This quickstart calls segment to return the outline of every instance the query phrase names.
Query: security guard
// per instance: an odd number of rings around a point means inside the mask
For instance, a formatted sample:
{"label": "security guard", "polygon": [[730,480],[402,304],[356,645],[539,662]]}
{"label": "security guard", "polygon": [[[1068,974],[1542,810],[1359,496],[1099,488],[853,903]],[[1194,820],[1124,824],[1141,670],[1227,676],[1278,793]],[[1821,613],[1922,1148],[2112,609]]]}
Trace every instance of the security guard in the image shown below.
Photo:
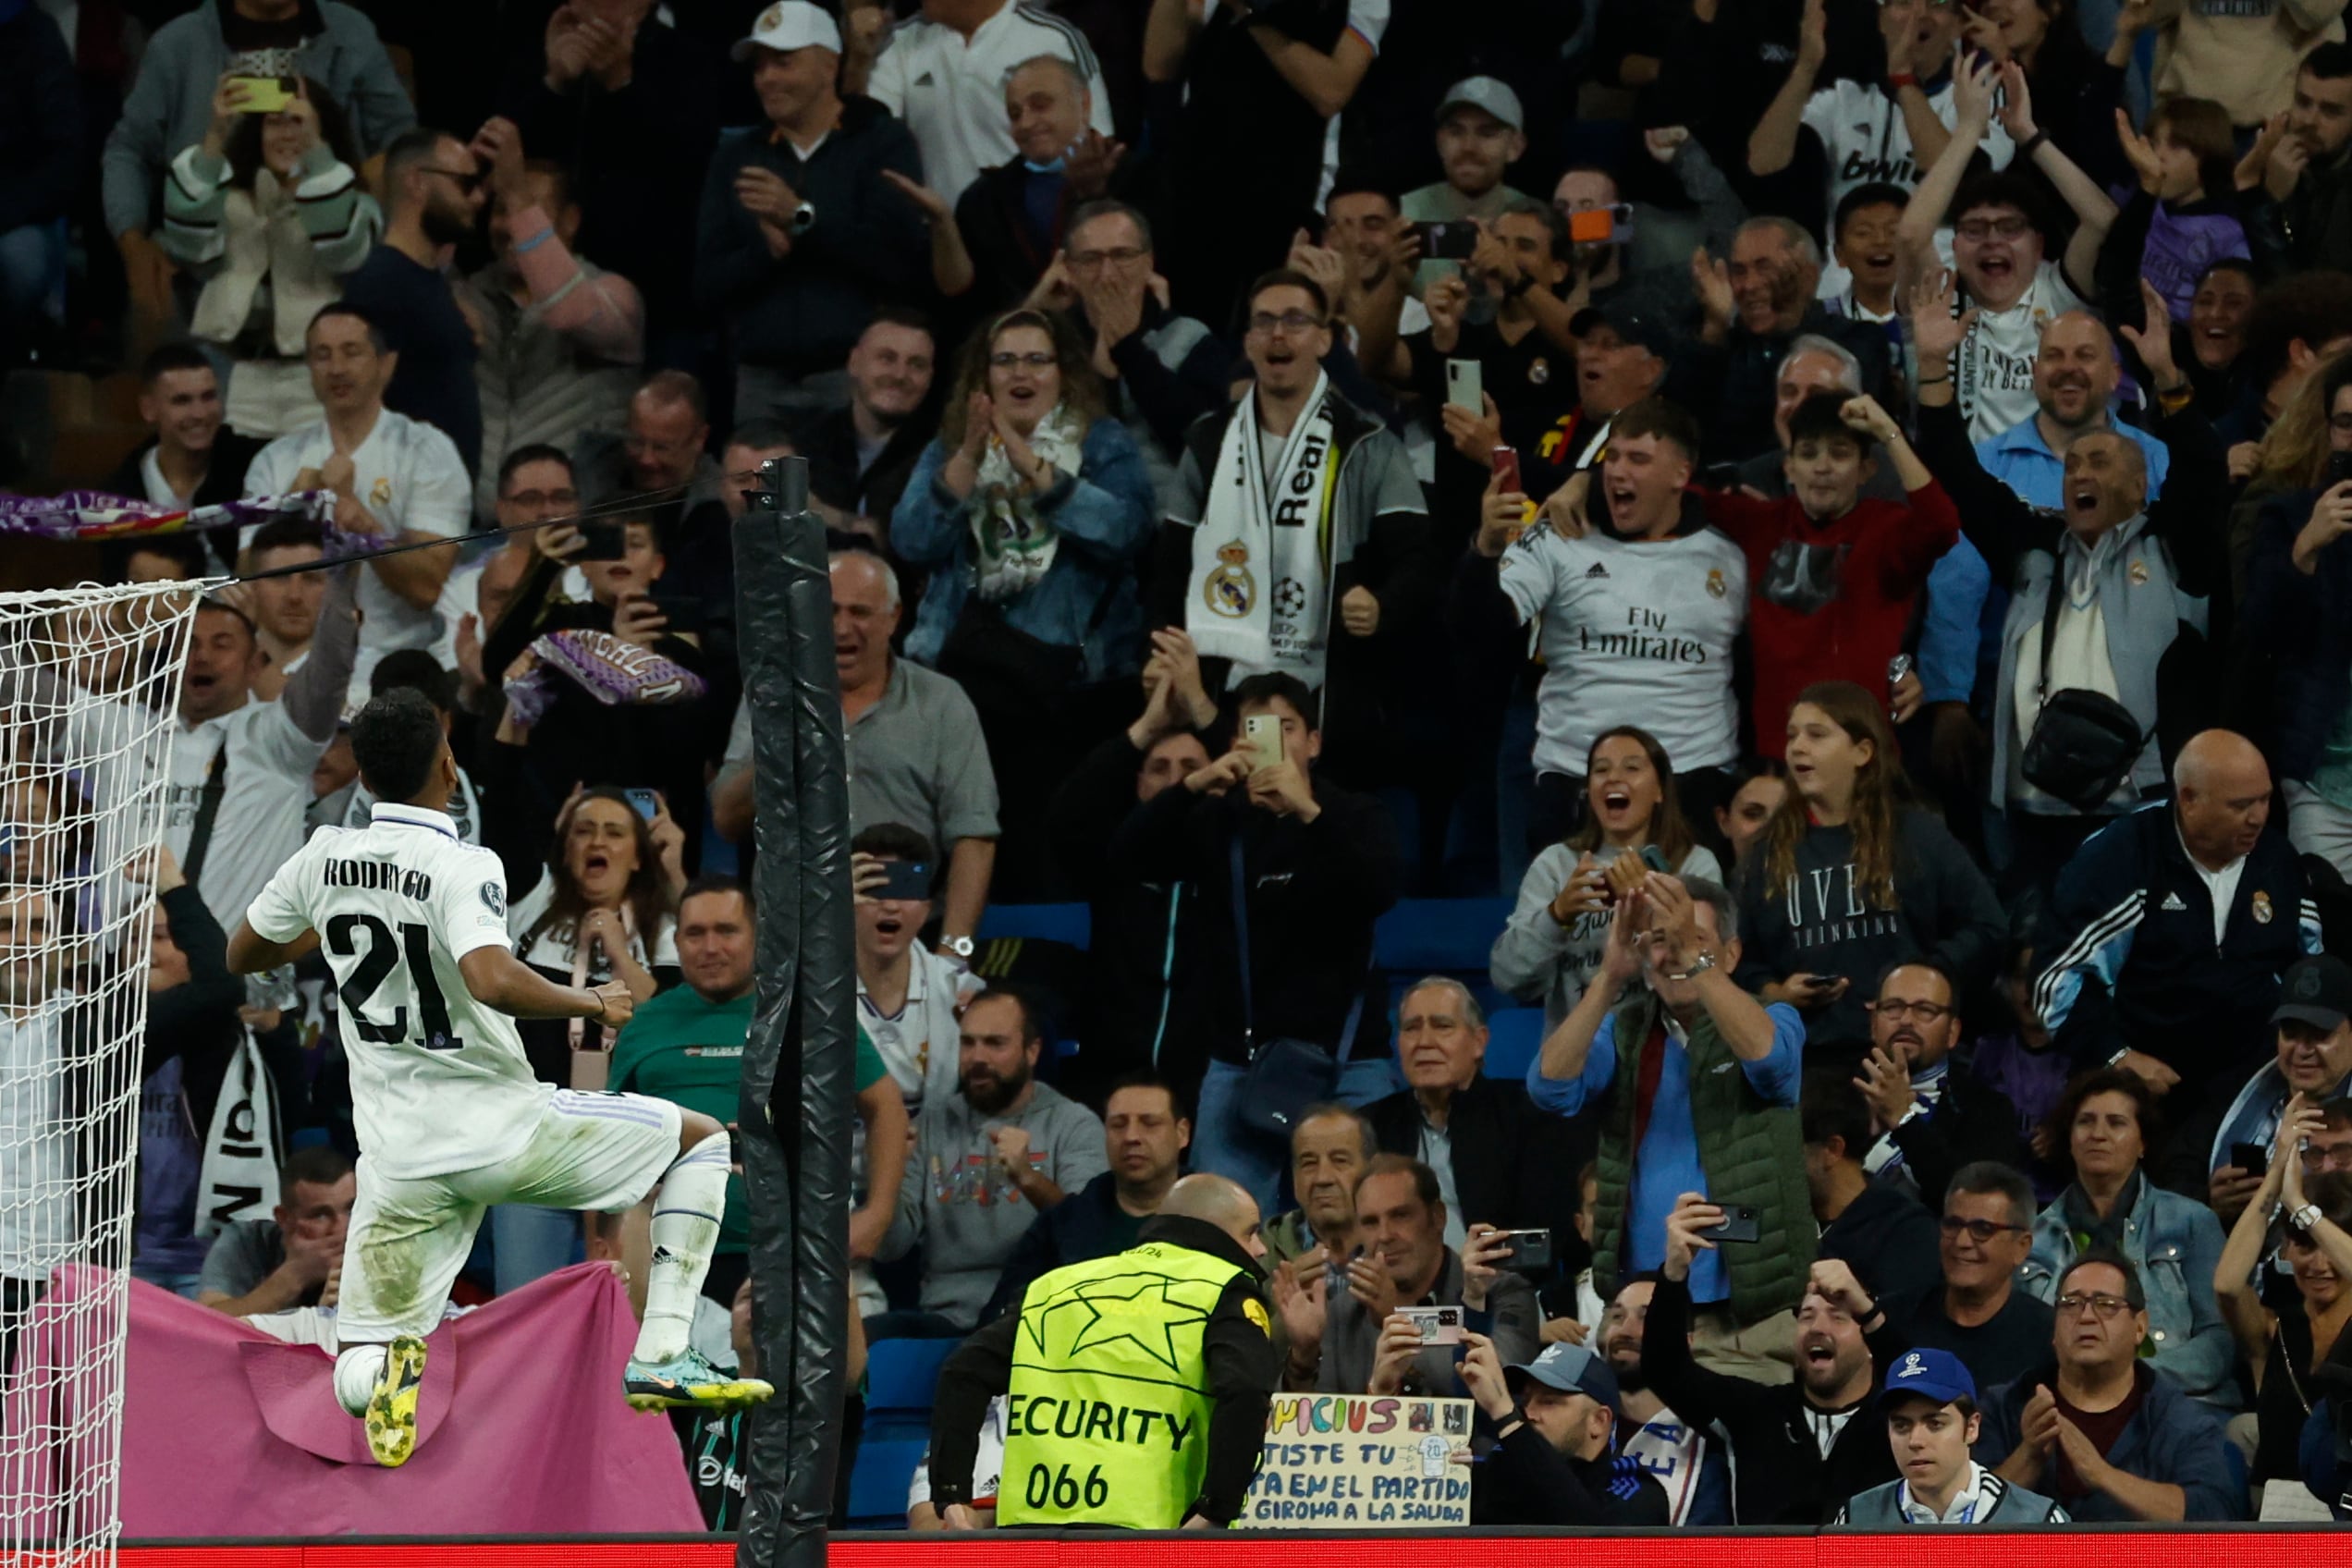
{"label": "security guard", "polygon": [[974,1333],[942,1368],[934,1414],[931,1491],[948,1528],[974,1527],[970,1501],[977,1430],[991,1395],[1007,1395],[1006,1441],[996,1519],[1005,1527],[1096,1525],[1161,1529],[1228,1526],[1241,1513],[1263,1450],[1268,1405],[1283,1366],[1262,1292],[1260,1211],[1244,1188],[1222,1177],[1197,1174],[1177,1182],[1133,1250],[1048,1272],[1029,1287],[1019,1308]]}

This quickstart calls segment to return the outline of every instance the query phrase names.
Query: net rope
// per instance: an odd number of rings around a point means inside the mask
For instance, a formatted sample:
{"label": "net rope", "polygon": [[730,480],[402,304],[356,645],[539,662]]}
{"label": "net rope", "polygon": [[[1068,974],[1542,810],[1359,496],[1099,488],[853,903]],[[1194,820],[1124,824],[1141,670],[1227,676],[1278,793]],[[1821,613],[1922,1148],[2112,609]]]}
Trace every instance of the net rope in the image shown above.
{"label": "net rope", "polygon": [[141,1056],[146,1028],[156,849],[165,829],[175,715],[189,644],[197,585],[169,582],[0,594],[0,1563],[112,1564],[120,1533],[120,1462]]}

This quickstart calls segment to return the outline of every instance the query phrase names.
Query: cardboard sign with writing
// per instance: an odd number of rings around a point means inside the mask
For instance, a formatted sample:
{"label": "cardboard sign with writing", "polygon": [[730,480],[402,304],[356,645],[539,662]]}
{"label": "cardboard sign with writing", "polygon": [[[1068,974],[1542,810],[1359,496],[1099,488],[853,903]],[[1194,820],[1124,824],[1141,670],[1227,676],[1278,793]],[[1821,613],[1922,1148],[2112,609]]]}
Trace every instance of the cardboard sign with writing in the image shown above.
{"label": "cardboard sign with writing", "polygon": [[1328,1395],[1283,1395],[1271,1404],[1264,1459],[1238,1524],[1244,1528],[1290,1529],[1373,1526],[1388,1529],[1429,1529],[1469,1525],[1471,1471],[1449,1462],[1453,1451],[1468,1447],[1473,1406],[1469,1400]]}

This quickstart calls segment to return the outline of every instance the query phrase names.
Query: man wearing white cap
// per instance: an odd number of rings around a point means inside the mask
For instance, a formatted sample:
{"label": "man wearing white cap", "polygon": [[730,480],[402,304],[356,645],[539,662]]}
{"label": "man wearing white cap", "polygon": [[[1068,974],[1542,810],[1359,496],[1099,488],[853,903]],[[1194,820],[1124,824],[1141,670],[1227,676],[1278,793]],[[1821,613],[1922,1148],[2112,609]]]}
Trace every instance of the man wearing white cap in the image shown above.
{"label": "man wearing white cap", "polygon": [[897,26],[873,67],[866,92],[905,123],[921,150],[925,183],[952,206],[983,168],[1008,164],[1018,154],[1006,115],[1005,80],[1014,67],[1044,55],[1071,60],[1090,97],[1089,125],[1106,139],[1113,130],[1110,106],[1096,55],[1079,28],[1042,7],[1008,0],[924,0],[920,15]]}
{"label": "man wearing white cap", "polygon": [[727,132],[717,141],[704,182],[698,226],[695,292],[701,305],[723,314],[738,365],[736,413],[740,418],[821,412],[848,401],[846,360],[879,300],[911,295],[924,274],[928,249],[919,212],[883,178],[887,170],[921,179],[914,139],[880,105],[865,98],[842,99],[837,84],[842,39],[833,17],[807,0],[778,0],[759,14],[750,36],[732,46],[731,58],[749,67],[766,123]]}

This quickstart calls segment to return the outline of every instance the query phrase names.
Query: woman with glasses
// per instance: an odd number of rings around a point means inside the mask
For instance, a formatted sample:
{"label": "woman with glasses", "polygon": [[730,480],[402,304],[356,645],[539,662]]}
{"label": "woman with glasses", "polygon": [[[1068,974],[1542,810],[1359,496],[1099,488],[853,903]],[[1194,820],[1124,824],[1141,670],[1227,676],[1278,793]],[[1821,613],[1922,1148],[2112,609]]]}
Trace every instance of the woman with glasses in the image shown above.
{"label": "woman with glasses", "polygon": [[2019,1276],[2022,1286],[2043,1301],[2054,1300],[2058,1282],[2076,1257],[2094,1249],[2113,1252],[2130,1260],[2145,1290],[2150,1329],[2144,1351],[2155,1367],[2172,1376],[2190,1395],[2224,1411],[2237,1408],[2234,1342],[2214,1294],[2214,1275],[2224,1244],[2219,1220],[2204,1204],[2157,1187],[2145,1173],[2156,1101],[2145,1080],[2127,1069],[2110,1067],[2075,1079],[2051,1120],[2052,1156],[2071,1171],[2067,1186],[2035,1221],[2032,1250]]}
{"label": "woman with glasses", "polygon": [[1052,785],[1098,736],[1091,713],[1072,704],[1081,689],[1132,674],[1139,668],[1144,628],[1136,567],[1152,536],[1155,498],[1136,441],[1109,410],[1105,391],[1074,329],[1060,315],[1023,308],[995,317],[967,343],[945,406],[940,435],[920,458],[891,519],[890,548],[901,560],[930,574],[906,647],[908,657],[958,679],[978,711],[997,776],[1002,834],[997,863],[999,893],[1007,874],[1041,857],[1020,854],[1015,845],[1038,828]]}
{"label": "woman with glasses", "polygon": [[[2316,1378],[2352,1317],[2352,1177],[2332,1172],[2306,1180],[2304,1143],[2320,1133],[2324,1121],[2317,1105],[2297,1094],[2284,1112],[2260,1189],[2236,1220],[2218,1266],[2214,1282],[2221,1310],[2249,1368],[2256,1393],[2254,1411],[2258,1434],[2250,1477],[2258,1485],[2278,1478],[2299,1478],[2298,1440],[2317,1396]],[[2263,1302],[2274,1215],[2284,1220],[2285,1233],[2273,1256],[2289,1273],[2300,1306],[2277,1311]]]}
{"label": "woman with glasses", "polygon": [[2242,625],[2298,627],[2300,635],[2262,639],[2269,668],[2233,683],[2245,697],[2264,702],[2277,727],[2270,756],[2285,793],[2290,839],[2299,852],[2317,855],[2352,877],[2352,772],[2336,760],[2335,740],[2352,715],[2352,551],[2339,543],[2352,528],[2352,482],[2342,478],[2352,459],[2352,354],[2340,354],[2305,382],[2261,442],[2248,496],[2263,496],[2246,567]]}

